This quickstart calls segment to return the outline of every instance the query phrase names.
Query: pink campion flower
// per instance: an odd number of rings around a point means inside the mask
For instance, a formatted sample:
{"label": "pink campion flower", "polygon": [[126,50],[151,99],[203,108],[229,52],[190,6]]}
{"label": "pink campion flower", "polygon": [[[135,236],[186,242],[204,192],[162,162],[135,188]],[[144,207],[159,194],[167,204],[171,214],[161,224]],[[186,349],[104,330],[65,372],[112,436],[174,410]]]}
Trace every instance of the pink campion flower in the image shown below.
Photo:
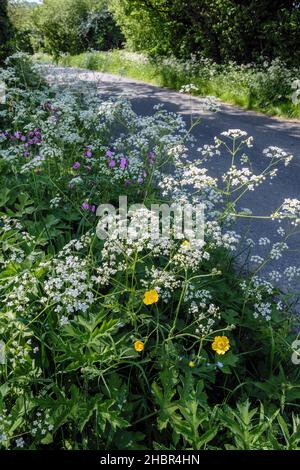
{"label": "pink campion flower", "polygon": [[108,165],[110,168],[114,168],[116,165],[116,164],[115,160],[111,159],[113,160],[109,160]]}
{"label": "pink campion flower", "polygon": [[76,162],[72,165],[72,169],[76,170],[80,168],[81,165],[80,162]]}
{"label": "pink campion flower", "polygon": [[113,156],[113,152],[111,150],[107,150],[106,152],[106,156],[111,158]]}
{"label": "pink campion flower", "polygon": [[128,161],[126,157],[122,157],[120,161],[120,168],[123,170],[127,167]]}
{"label": "pink campion flower", "polygon": [[90,210],[90,205],[86,202],[84,202],[81,206],[82,209],[85,210]]}

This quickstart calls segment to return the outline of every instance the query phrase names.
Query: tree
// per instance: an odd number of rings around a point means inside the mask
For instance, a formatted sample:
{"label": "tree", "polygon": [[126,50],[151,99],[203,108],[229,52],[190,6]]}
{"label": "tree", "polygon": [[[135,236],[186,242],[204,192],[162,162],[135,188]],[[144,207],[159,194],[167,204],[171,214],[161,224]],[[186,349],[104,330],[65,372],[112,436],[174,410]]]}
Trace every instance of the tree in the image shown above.
{"label": "tree", "polygon": [[300,3],[292,0],[110,0],[110,8],[122,30],[129,46],[137,50],[144,50],[156,54],[172,54],[183,59],[193,53],[199,53],[220,62],[232,59],[242,62],[250,61],[261,55],[265,55],[271,58],[278,56],[291,61],[300,61],[300,27]]}
{"label": "tree", "polygon": [[7,0],[0,0],[0,64],[3,64],[4,60],[9,53],[11,48],[10,39],[11,41],[11,25],[8,16],[7,8],[8,4]]}
{"label": "tree", "polygon": [[63,0],[44,0],[43,4],[35,8],[33,16],[34,25],[37,32],[41,39],[41,44],[44,50],[56,56],[63,53],[77,54],[90,48],[103,49],[108,49],[111,47],[118,47],[123,37],[112,16],[107,8],[107,0]]}
{"label": "tree", "polygon": [[33,53],[33,46],[32,46],[34,31],[33,32],[32,15],[33,10],[37,4],[30,1],[24,0],[8,0],[8,16],[13,28],[13,42],[16,49],[30,53]]}

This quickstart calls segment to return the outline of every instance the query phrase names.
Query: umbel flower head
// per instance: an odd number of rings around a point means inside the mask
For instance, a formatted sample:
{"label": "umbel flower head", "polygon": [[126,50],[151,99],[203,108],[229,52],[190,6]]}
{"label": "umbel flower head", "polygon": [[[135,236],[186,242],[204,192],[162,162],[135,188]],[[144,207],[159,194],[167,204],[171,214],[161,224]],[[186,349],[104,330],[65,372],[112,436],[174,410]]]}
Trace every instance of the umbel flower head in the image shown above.
{"label": "umbel flower head", "polygon": [[158,292],[154,289],[148,291],[146,291],[144,295],[143,302],[146,305],[150,305],[158,302],[159,298]]}
{"label": "umbel flower head", "polygon": [[229,340],[227,336],[216,336],[212,344],[212,348],[216,353],[220,355],[224,355],[230,348],[230,344]]}
{"label": "umbel flower head", "polygon": [[134,345],[134,349],[138,352],[142,352],[144,349],[144,343],[142,341],[138,340],[136,341],[135,341]]}

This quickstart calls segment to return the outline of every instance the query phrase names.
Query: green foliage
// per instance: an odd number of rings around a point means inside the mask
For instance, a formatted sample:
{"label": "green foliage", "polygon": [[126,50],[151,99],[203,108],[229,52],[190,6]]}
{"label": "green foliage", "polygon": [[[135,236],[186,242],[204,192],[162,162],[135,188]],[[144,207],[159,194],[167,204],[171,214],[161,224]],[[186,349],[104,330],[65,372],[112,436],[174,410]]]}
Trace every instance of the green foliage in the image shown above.
{"label": "green foliage", "polygon": [[[201,58],[182,61],[174,58],[158,58],[149,60],[145,55],[116,50],[107,53],[95,52],[86,53],[75,56],[66,55],[58,60],[61,65],[85,68],[129,77],[157,85],[179,90],[186,84],[192,83],[198,88],[192,92],[201,96],[210,95],[219,97],[224,101],[250,109],[273,115],[296,118],[300,117],[300,105],[292,102],[292,85],[300,73],[299,67],[290,68],[284,63],[278,60],[270,61],[264,60],[256,64],[239,65],[233,62],[226,64],[217,64],[209,59]],[[52,60],[49,56],[37,55],[40,60]]]}
{"label": "green foliage", "polygon": [[239,62],[248,62],[262,55],[272,58],[280,57],[291,62],[299,60],[299,47],[300,39],[298,26],[300,14],[299,3],[291,0],[251,0],[250,2],[234,0],[110,0],[110,7],[127,40],[129,46],[135,49],[149,52],[153,54],[173,54],[180,58],[186,58],[195,53],[220,61],[235,60]]}
{"label": "green foliage", "polygon": [[60,0],[45,0],[42,5],[35,8],[33,12],[33,20],[35,31],[35,36],[38,41],[35,45],[36,48],[41,48],[57,57],[59,55],[63,53],[69,53],[74,54],[91,48],[105,50],[119,46],[122,40],[122,36],[111,15],[107,8],[105,0],[98,2],[94,0],[67,0],[62,3]]}
{"label": "green foliage", "polygon": [[8,4],[7,0],[2,0],[0,3],[0,64],[1,66],[4,60],[11,51],[10,40],[11,40],[12,30],[7,10],[7,4]]}
{"label": "green foliage", "polygon": [[[229,168],[218,182],[208,176],[202,162],[189,162],[181,138],[189,146],[189,133],[180,117],[159,108],[151,117],[138,116],[124,100],[102,102],[91,84],[84,82],[50,88],[41,80],[42,86],[28,82],[27,76],[38,77],[38,71],[22,53],[8,60],[8,68],[0,73],[7,86],[7,102],[0,107],[6,123],[0,138],[0,339],[5,345],[6,362],[0,365],[0,446],[5,449],[141,449],[215,450],[220,449],[299,449],[300,420],[297,414],[300,395],[299,369],[291,360],[295,321],[286,296],[270,284],[257,277],[258,269],[241,280],[234,270],[231,251],[238,244],[236,234],[226,228],[228,212],[231,220],[236,210],[236,199],[250,190],[243,178],[238,187],[232,183],[232,174],[252,142],[242,131],[234,131],[238,136],[224,141],[224,135],[208,147],[211,152],[223,152]],[[152,202],[161,202],[160,183],[176,189],[162,200],[174,199],[178,187],[197,187],[193,197],[208,198],[213,216],[208,220],[204,247],[173,238],[153,240],[141,224]],[[138,238],[118,239],[113,232],[107,240],[98,239],[96,232],[98,220],[89,204],[114,203],[125,193],[129,203],[145,201],[144,212],[136,214]],[[262,174],[267,175],[287,156],[270,159]],[[220,335],[226,338],[229,349],[219,349],[212,345]],[[171,161],[176,167],[175,176],[166,172]],[[156,294],[152,304],[145,300],[145,293]],[[255,315],[257,304],[268,313]],[[286,226],[285,241],[294,234]],[[118,166],[125,154],[126,169]],[[89,201],[87,210],[82,201]],[[221,203],[219,194],[226,196]],[[190,182],[191,173],[197,177]]]}
{"label": "green foliage", "polygon": [[33,53],[33,39],[34,31],[32,19],[32,14],[33,10],[36,6],[36,4],[25,0],[9,0],[8,5],[8,15],[10,20],[13,27],[13,36],[12,40],[14,45],[14,48],[18,51],[23,51],[29,53]]}

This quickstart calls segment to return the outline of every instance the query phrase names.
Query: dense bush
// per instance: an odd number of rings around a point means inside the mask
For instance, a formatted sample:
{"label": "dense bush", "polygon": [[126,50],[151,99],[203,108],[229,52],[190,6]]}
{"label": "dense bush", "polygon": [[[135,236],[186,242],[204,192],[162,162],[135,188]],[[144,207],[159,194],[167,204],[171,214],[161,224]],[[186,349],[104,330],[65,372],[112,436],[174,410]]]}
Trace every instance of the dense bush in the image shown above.
{"label": "dense bush", "polygon": [[40,47],[51,54],[57,56],[62,53],[69,53],[74,54],[91,48],[105,50],[120,46],[123,37],[120,31],[107,8],[107,1],[87,0],[67,0],[63,2],[59,0],[45,0],[42,4],[34,9],[33,16],[33,20],[35,28],[35,35],[40,38]]}
{"label": "dense bush", "polygon": [[300,32],[299,28],[300,14],[299,3],[292,0],[253,0],[247,1],[237,0],[110,0],[110,7],[126,38],[130,47],[157,54],[173,54],[180,58],[187,58],[192,53],[199,53],[218,62],[233,60],[240,62],[249,62],[262,55],[272,58],[279,57],[292,63],[299,60]]}
{"label": "dense bush", "polygon": [[[19,55],[8,61],[8,68],[0,74],[7,86],[7,104],[0,105],[1,117],[5,121],[0,134],[0,267],[0,333],[1,337],[0,444],[3,448],[98,449],[299,449],[299,368],[291,362],[294,318],[291,314],[292,292],[286,295],[259,274],[266,262],[284,255],[290,235],[300,227],[300,201],[287,198],[271,217],[282,222],[274,245],[264,238],[258,242],[263,257],[249,255],[252,273],[242,279],[235,274],[232,253],[237,254],[240,239],[232,225],[237,216],[250,216],[249,211],[243,207],[243,196],[276,175],[279,167],[289,164],[292,157],[278,148],[270,147],[264,151],[265,167],[260,174],[253,174],[247,152],[253,140],[242,130],[229,130],[199,150],[199,159],[193,162],[186,158],[192,139],[181,117],[157,107],[151,116],[140,117],[124,99],[100,101],[95,91],[81,80],[57,82],[57,72],[46,71],[53,87],[28,88],[28,75],[34,72],[24,56]],[[151,202],[205,204],[205,240],[177,239],[172,231],[170,237],[153,238],[147,228]],[[128,202],[145,203],[129,219],[130,236],[122,240],[111,229],[106,240],[98,239],[96,208],[101,203],[116,204],[120,195],[128,195]],[[211,158],[227,158],[228,168],[219,179],[210,177],[204,163]],[[282,274],[290,281],[300,276],[299,268],[291,266]],[[206,106],[216,109],[217,103],[207,99]],[[167,173],[171,161],[173,170]]]}

